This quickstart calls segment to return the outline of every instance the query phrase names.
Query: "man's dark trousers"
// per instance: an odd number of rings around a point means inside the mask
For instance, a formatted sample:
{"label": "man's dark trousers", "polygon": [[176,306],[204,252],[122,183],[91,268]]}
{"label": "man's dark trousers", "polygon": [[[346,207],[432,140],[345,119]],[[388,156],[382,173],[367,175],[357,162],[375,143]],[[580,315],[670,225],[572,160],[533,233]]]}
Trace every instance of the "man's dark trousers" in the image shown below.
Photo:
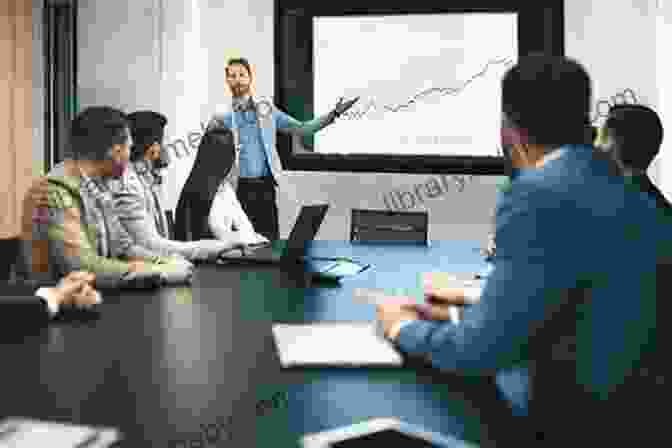
{"label": "man's dark trousers", "polygon": [[236,193],[243,209],[249,218],[256,232],[264,236],[272,241],[279,239],[278,209],[276,202],[276,185],[272,175],[258,178],[249,178],[239,177],[238,184]]}

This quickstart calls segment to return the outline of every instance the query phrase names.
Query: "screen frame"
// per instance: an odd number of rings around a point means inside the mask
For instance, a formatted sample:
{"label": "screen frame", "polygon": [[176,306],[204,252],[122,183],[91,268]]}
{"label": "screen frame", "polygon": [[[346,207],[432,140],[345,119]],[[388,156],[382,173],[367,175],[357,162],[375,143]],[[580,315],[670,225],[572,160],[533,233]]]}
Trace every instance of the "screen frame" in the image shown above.
{"label": "screen frame", "polygon": [[[450,6],[434,6],[437,2],[426,0],[412,0],[405,6],[392,7],[380,0],[344,0],[337,2],[321,3],[302,0],[275,0],[274,29],[274,57],[275,61],[274,86],[274,102],[281,110],[300,120],[308,120],[327,111],[313,111],[313,18],[379,15],[464,13],[494,13],[509,12],[518,13],[518,44],[519,56],[533,52],[542,52],[555,55],[564,55],[564,0],[547,0],[542,5],[518,0],[458,0],[450,2]],[[276,144],[283,168],[290,171],[364,172],[379,173],[500,175],[505,174],[503,156],[382,155],[378,154],[331,154],[317,153],[307,149],[293,149],[291,136],[279,132],[276,137]],[[302,98],[300,105],[290,98]]]}

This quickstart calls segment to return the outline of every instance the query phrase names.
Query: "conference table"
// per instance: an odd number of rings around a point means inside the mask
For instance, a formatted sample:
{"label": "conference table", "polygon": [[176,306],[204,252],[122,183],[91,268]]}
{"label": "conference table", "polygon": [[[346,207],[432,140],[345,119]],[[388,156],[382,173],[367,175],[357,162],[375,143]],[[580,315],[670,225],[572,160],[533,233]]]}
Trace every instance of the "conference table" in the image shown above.
{"label": "conference table", "polygon": [[424,428],[487,446],[507,417],[508,409],[497,393],[492,377],[467,377],[436,370],[414,360],[399,368],[281,368],[271,329],[273,322],[357,321],[375,319],[375,306],[352,299],[353,288],[402,288],[402,292],[418,294],[422,271],[477,272],[485,266],[477,242],[437,241],[428,246],[405,244],[356,244],[333,241],[313,241],[306,250],[307,256],[346,257],[372,265],[369,269],[336,283],[317,282],[301,270],[269,265],[198,265],[191,287],[169,287],[158,290],[105,293],[99,317],[60,322],[22,336],[21,340],[0,343],[2,366],[0,386],[0,417],[17,416],[119,428],[126,438],[120,446],[169,447],[243,446],[248,447],[297,447],[302,435],[351,424],[375,417],[395,417]]}

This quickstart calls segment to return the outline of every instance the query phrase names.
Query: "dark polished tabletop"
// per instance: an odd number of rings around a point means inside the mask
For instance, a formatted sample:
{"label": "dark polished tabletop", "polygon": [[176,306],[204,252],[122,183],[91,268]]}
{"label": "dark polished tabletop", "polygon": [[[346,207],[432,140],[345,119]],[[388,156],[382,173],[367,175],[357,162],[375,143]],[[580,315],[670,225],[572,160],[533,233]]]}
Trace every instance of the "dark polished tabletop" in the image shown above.
{"label": "dark polished tabletop", "polygon": [[[288,271],[276,266],[198,266],[192,287],[105,295],[99,319],[77,322],[58,322],[18,341],[1,343],[0,417],[17,416],[117,427],[127,436],[123,446],[169,447],[224,446],[295,447],[303,434],[321,431],[375,417],[391,417],[485,445],[494,423],[506,415],[490,378],[466,378],[412,364],[403,368],[351,369],[326,368],[281,369],[270,327],[273,322],[299,322],[321,320],[372,320],[375,316],[375,306],[351,300],[353,287],[404,288],[413,294],[420,290],[419,273],[426,271],[476,272],[484,267],[476,242],[436,242],[430,247],[403,245],[351,245],[345,242],[314,242],[307,253],[318,256],[346,256],[373,265],[370,269],[336,284],[316,284],[298,271]],[[211,445],[194,442],[201,439],[211,441]]]}

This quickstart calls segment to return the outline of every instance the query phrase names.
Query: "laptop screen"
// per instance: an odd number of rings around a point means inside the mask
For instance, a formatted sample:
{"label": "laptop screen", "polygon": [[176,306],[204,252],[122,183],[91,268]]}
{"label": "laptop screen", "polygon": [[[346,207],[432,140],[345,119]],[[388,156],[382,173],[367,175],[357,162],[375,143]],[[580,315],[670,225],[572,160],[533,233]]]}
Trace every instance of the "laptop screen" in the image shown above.
{"label": "laptop screen", "polygon": [[303,206],[295,224],[289,236],[287,243],[287,248],[283,256],[290,258],[298,259],[304,255],[305,245],[306,242],[314,239],[324,218],[329,207],[327,204],[318,205]]}

